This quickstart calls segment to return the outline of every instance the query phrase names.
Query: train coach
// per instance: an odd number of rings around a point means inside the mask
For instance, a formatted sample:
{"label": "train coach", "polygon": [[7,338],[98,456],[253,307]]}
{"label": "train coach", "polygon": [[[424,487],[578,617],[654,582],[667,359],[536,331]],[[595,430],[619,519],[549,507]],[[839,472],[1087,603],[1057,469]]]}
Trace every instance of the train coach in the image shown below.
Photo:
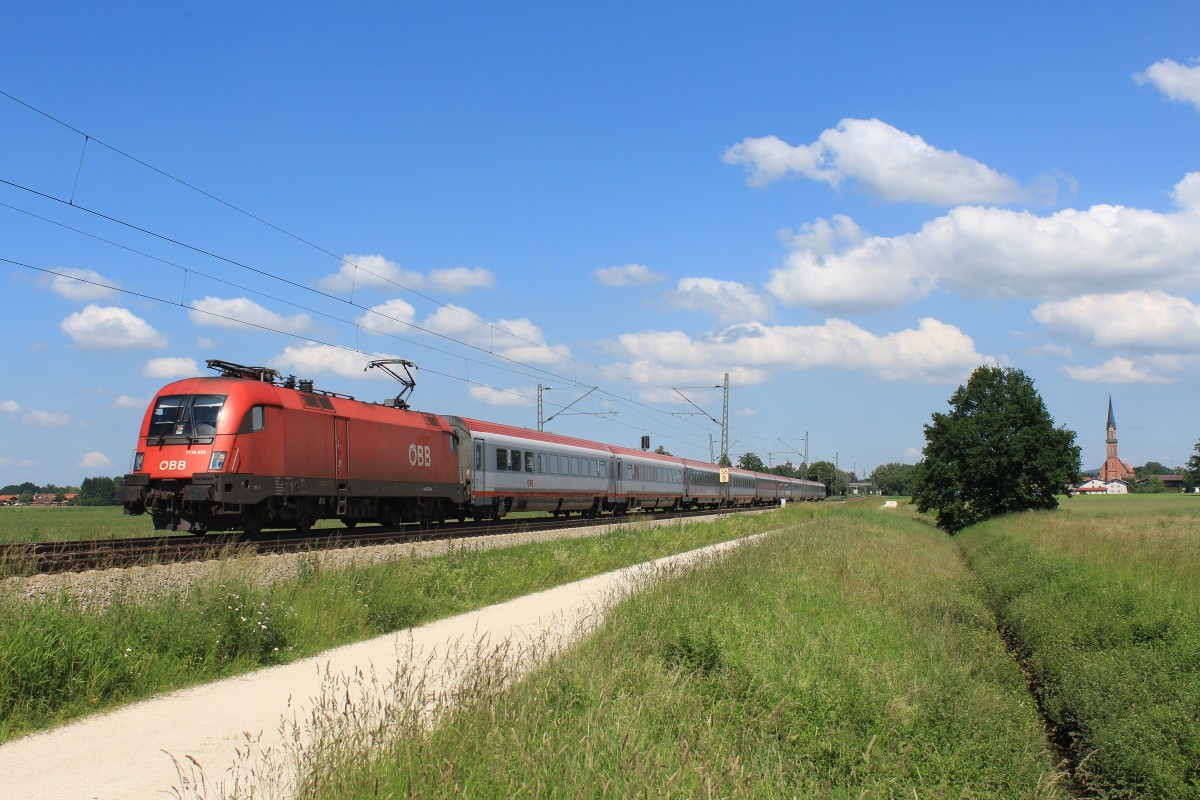
{"label": "train coach", "polygon": [[[150,514],[156,529],[200,532],[288,527],[305,530],[318,519],[335,518],[352,527],[361,522],[433,524],[451,518],[498,519],[513,511],[589,514],[773,504],[782,499],[824,499],[823,484],[716,465],[485,421],[409,410],[402,394],[384,403],[361,402],[347,395],[315,389],[310,381],[283,380],[274,369],[208,361],[221,376],[189,378],[166,385],[151,402],[143,419],[134,458],[121,495],[127,514]],[[377,361],[369,366],[381,366],[411,390],[414,384],[387,366],[409,362]]]}

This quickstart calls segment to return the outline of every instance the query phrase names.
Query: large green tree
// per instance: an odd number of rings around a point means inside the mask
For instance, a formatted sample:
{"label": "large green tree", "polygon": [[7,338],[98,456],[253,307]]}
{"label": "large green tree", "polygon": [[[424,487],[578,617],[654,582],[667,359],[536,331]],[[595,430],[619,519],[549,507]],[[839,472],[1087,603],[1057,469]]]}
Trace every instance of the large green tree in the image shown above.
{"label": "large green tree", "polygon": [[870,474],[869,481],[877,487],[885,495],[901,496],[909,495],[912,481],[916,471],[916,465],[893,462],[878,466]]}
{"label": "large green tree", "polygon": [[758,455],[752,452],[745,452],[738,460],[737,466],[742,469],[758,472],[765,472],[767,468]]}
{"label": "large green tree", "polygon": [[853,474],[840,470],[836,465],[829,461],[819,460],[809,465],[807,472],[803,477],[807,479],[824,483],[829,496],[843,496],[847,494],[849,483],[854,482],[855,478]]}
{"label": "large green tree", "polygon": [[1075,443],[1075,432],[1055,425],[1030,377],[1017,368],[980,366],[950,398],[950,413],[933,413],[931,424],[925,426],[926,446],[913,483],[912,498],[921,512],[935,511],[938,526],[952,534],[976,522],[1016,511],[1056,508],[1058,494],[1069,492],[1068,486],[1078,481],[1081,449]]}
{"label": "large green tree", "polygon": [[112,478],[106,477],[90,477],[84,479],[81,485],[79,495],[76,501],[77,505],[86,506],[119,505],[118,494],[123,485],[123,477]]}
{"label": "large green tree", "polygon": [[1194,453],[1189,459],[1186,465],[1184,474],[1187,476],[1187,483],[1189,487],[1200,486],[1200,441],[1194,447]]}

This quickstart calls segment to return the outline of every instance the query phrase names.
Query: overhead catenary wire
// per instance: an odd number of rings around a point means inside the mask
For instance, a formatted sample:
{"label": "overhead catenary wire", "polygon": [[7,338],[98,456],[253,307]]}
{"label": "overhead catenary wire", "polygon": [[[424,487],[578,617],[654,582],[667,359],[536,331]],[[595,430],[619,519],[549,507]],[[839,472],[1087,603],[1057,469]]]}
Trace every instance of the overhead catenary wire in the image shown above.
{"label": "overhead catenary wire", "polygon": [[[169,306],[178,307],[214,318],[264,331],[353,353],[366,354],[363,350],[278,328],[187,305],[184,301],[177,301],[104,283],[11,259],[0,256],[0,262],[83,283]],[[535,398],[510,389],[500,389],[485,383],[427,367],[423,371],[533,402]],[[694,441],[661,434],[662,438],[696,447],[700,446]],[[644,430],[618,420],[606,419],[605,421],[635,430]],[[363,326],[366,331],[393,338],[400,338],[386,332],[374,330]],[[399,339],[407,343],[428,347],[422,343]],[[563,410],[568,407],[551,403]],[[461,356],[446,353],[456,358]]]}
{"label": "overhead catenary wire", "polygon": [[[446,303],[387,277],[370,271],[364,267],[262,217],[201,188],[102,140],[1,89],[0,95],[84,138],[84,146],[76,176],[76,186],[81,171],[87,142],[91,141],[159,175],[317,251],[389,284],[455,313],[496,330],[494,325],[456,306]],[[0,179],[4,183],[89,212],[152,235],[157,235],[74,203],[75,187],[68,201]],[[572,359],[593,369],[617,378],[625,378],[647,386],[662,389],[668,388],[617,373],[601,366]],[[505,334],[529,345],[554,353],[553,349],[508,330],[500,329]],[[187,247],[188,245],[160,236],[164,240]],[[351,305],[353,296],[353,285],[351,291]],[[221,258],[206,252],[211,257]]]}
{"label": "overhead catenary wire", "polygon": [[[60,198],[0,177],[0,183],[11,187],[78,210],[129,229],[205,256],[286,284],[305,292],[310,292],[338,303],[344,304],[384,318],[417,331],[431,335],[509,363],[521,366],[541,373],[545,376],[583,386],[576,376],[568,376],[497,353],[492,347],[486,348],[466,342],[406,320],[400,319],[342,297],[308,286],[271,272],[219,254],[206,249],[148,229],[79,204],[71,204]],[[0,204],[6,207],[42,220],[106,242],[133,252],[141,252],[22,209],[4,203]],[[666,412],[600,388],[599,392],[616,402],[635,405],[657,414],[668,414]],[[626,376],[619,376],[640,384],[662,390],[667,388]],[[185,271],[191,269],[154,256],[147,256]],[[560,358],[569,358],[574,363],[582,363],[592,368],[596,367],[573,358],[554,353]],[[297,307],[303,307],[288,301],[275,298],[279,301]],[[531,376],[517,370],[509,370],[525,377]],[[620,375],[611,371],[601,370],[608,374]],[[401,340],[416,344],[410,340]]]}
{"label": "overhead catenary wire", "polygon": [[[545,344],[521,336],[513,331],[498,327],[459,307],[443,302],[388,277],[372,271],[308,239],[174,175],[94,136],[1,89],[0,95],[84,138],[70,199],[64,199],[0,177],[0,183],[95,216],[99,218],[168,243],[258,274],[269,279],[276,280],[306,292],[311,292],[336,302],[341,302],[420,332],[441,338],[462,347],[472,349],[488,356],[548,377],[581,386],[587,385],[578,378],[577,369],[583,366],[616,379],[623,379],[627,384],[634,383],[666,393],[669,388],[623,374],[605,367],[562,354]],[[75,202],[75,195],[90,141],[146,169],[252,220],[355,269],[353,280],[356,284],[359,270],[381,282],[386,283],[489,328],[489,339],[498,330],[515,340],[571,361],[573,374],[568,376],[495,352],[494,344],[485,348],[389,315],[353,301],[353,287],[349,300],[292,280],[272,272],[219,254],[210,250],[151,230]],[[357,326],[358,322],[350,322],[329,314],[280,298],[271,296],[207,274],[207,278],[323,316]],[[639,408],[656,415],[669,415],[669,412],[601,388],[599,393],[613,402]],[[186,305],[186,279],[189,272],[205,275],[200,271],[160,259],[156,259],[184,271],[185,288],[179,303],[164,302],[214,316],[222,316],[196,307]],[[119,247],[125,246],[12,206],[1,204],[7,207]],[[466,357],[380,331],[372,331],[456,358]],[[531,377],[528,372],[496,365],[517,375]],[[268,330],[275,330],[256,324],[230,318],[228,319]],[[357,348],[347,348],[341,345],[329,345],[358,352]],[[681,421],[699,428],[704,427],[687,420]],[[274,331],[288,335],[295,335],[284,331]],[[78,280],[77,276],[63,275],[67,277]],[[130,248],[124,248],[133,252],[140,252]],[[762,438],[749,434],[750,438]]]}

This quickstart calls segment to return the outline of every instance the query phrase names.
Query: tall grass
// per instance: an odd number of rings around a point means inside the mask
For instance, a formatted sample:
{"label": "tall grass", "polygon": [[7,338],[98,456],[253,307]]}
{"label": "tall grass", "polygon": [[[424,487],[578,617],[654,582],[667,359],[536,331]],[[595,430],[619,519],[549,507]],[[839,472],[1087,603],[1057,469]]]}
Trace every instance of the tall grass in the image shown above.
{"label": "tall grass", "polygon": [[411,709],[428,707],[422,698],[391,697],[369,714],[333,706],[316,724],[316,748],[303,753],[301,797],[325,798],[374,796],[485,797],[921,797],[1051,798],[1062,795],[1033,702],[998,636],[980,587],[947,537],[916,521],[865,507],[797,511],[790,526],[719,561],[664,580],[620,604],[592,637],[511,687],[485,663],[455,705],[443,705],[433,723]]}
{"label": "tall grass", "polygon": [[1094,505],[1089,501],[1105,498],[1077,498],[1063,512],[1016,515],[980,525],[956,537],[969,561],[990,590],[999,617],[1022,652],[1039,690],[1046,715],[1063,743],[1079,762],[1076,779],[1098,798],[1200,798],[1200,573],[1200,504],[1182,505],[1179,501]]}
{"label": "tall grass", "polygon": [[87,609],[80,600],[65,595],[36,602],[9,595],[0,600],[0,741],[152,694],[311,655],[333,646],[455,614],[626,565],[744,535],[773,523],[770,515],[736,517],[714,523],[658,526],[624,526],[595,537],[570,539],[489,551],[451,544],[443,557],[411,557],[368,567],[322,568],[314,555],[299,579],[263,586],[252,558],[230,559],[214,578],[180,593],[145,601],[133,590],[118,592],[103,609]]}
{"label": "tall grass", "polygon": [[[126,516],[121,506],[18,506],[14,507],[0,507],[0,544],[32,542],[145,537],[168,535],[188,536],[189,534],[154,529],[151,515]],[[342,528],[339,520],[319,520],[314,528]]]}
{"label": "tall grass", "polygon": [[155,531],[149,516],[125,517],[120,506],[71,506],[53,507],[17,506],[13,507],[0,507],[0,544],[64,540],[121,538],[160,535],[162,531]]}

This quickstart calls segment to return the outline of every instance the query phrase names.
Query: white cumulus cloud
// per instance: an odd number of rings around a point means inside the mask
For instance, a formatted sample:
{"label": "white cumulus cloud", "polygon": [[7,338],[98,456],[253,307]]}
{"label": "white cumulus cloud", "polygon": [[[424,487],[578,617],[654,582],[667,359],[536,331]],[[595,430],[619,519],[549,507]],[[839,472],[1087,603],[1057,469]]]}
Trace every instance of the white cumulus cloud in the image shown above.
{"label": "white cumulus cloud", "polygon": [[453,294],[459,294],[478,289],[493,288],[496,282],[494,274],[483,268],[454,267],[433,269],[427,274],[402,268],[396,263],[379,254],[371,255],[347,254],[336,272],[317,281],[317,287],[332,292],[345,292],[367,287],[394,291],[407,289],[414,290],[429,288],[435,291]]}
{"label": "white cumulus cloud", "polygon": [[1117,291],[1194,286],[1200,277],[1200,173],[1191,173],[1177,184],[1173,195],[1180,209],[1167,213],[1100,204],[1086,210],[1066,209],[1047,216],[1005,209],[961,206],[925,223],[918,232],[891,237],[867,236],[845,216],[808,225],[791,240],[792,250],[784,266],[773,271],[766,288],[782,303],[836,311],[899,307],[941,287],[968,297],[1055,299],[1091,291],[1099,282]]}
{"label": "white cumulus cloud", "polygon": [[540,327],[526,318],[511,320],[502,319],[492,322],[486,321],[466,308],[453,305],[446,305],[436,310],[420,323],[420,327],[431,332],[466,343],[495,354],[526,363],[553,364],[570,357],[570,350],[565,345],[548,343]]}
{"label": "white cumulus cloud", "polygon": [[194,324],[229,329],[256,331],[264,328],[294,334],[301,334],[312,328],[312,321],[306,314],[300,313],[289,316],[276,313],[247,298],[220,298],[208,296],[192,302],[188,314]]}
{"label": "white cumulus cloud", "polygon": [[302,379],[320,376],[333,376],[352,379],[374,378],[392,380],[380,370],[366,370],[370,361],[383,358],[395,358],[396,356],[385,353],[368,354],[343,348],[309,342],[302,345],[287,346],[281,354],[269,360],[271,366],[287,374],[294,374]]}
{"label": "white cumulus cloud", "polygon": [[1185,298],[1156,290],[1106,294],[1088,294],[1064,300],[1044,303],[1033,309],[1032,316],[1053,334],[1102,348],[1127,348],[1149,352],[1200,352],[1200,307]]}
{"label": "white cumulus cloud", "polygon": [[436,268],[429,271],[426,281],[429,288],[436,291],[453,294],[459,294],[478,289],[487,289],[494,288],[496,284],[495,276],[488,270],[481,268],[455,267],[457,268]]}
{"label": "white cumulus cloud", "polygon": [[1134,78],[1140,84],[1151,84],[1166,97],[1172,101],[1189,103],[1200,111],[1200,65],[1185,66],[1170,59],[1164,59],[1154,64],[1141,73],[1135,74]]}
{"label": "white cumulus cloud", "polygon": [[144,399],[122,394],[117,396],[113,403],[113,408],[128,409],[145,409],[149,401]]}
{"label": "white cumulus cloud", "polygon": [[25,458],[17,458],[6,456],[0,456],[0,465],[9,466],[20,466],[24,467],[29,466],[37,466],[38,462]]}
{"label": "white cumulus cloud", "polygon": [[143,320],[124,308],[89,304],[86,308],[67,317],[60,323],[60,328],[81,348],[87,350],[114,350],[155,348],[165,346],[165,337]]}
{"label": "white cumulus cloud", "polygon": [[91,451],[84,454],[77,463],[78,466],[88,469],[96,469],[109,466],[113,462],[104,453],[97,451]]}
{"label": "white cumulus cloud", "polygon": [[667,303],[675,307],[709,313],[726,323],[762,320],[772,315],[771,305],[753,289],[741,283],[704,277],[688,277],[678,281],[675,291],[667,295]]}
{"label": "white cumulus cloud", "polygon": [[20,404],[15,401],[9,400],[0,401],[0,411],[7,413],[18,413],[22,410]]}
{"label": "white cumulus cloud", "polygon": [[1016,180],[958,152],[938,149],[928,144],[919,136],[907,133],[877,119],[844,119],[834,128],[823,131],[814,143],[807,145],[791,145],[775,136],[748,138],[728,148],[722,157],[726,163],[745,165],[750,186],[760,187],[793,173],[837,187],[849,180],[869,194],[890,202],[917,202],[940,205],[971,203],[1005,203],[1027,199],[1028,193]]}
{"label": "white cumulus cloud", "polygon": [[761,383],[772,371],[829,368],[863,372],[885,381],[948,382],[959,380],[981,363],[994,363],[996,358],[979,353],[970,337],[954,326],[929,318],[921,319],[917,328],[877,335],[842,319],[830,319],[817,326],[767,326],[756,322],[730,326],[712,336],[696,339],[678,331],[647,331],[622,335],[617,344],[632,360],[620,367],[636,378],[661,385],[685,378],[712,374],[717,365],[723,371],[726,364],[735,383]]}
{"label": "white cumulus cloud", "polygon": [[65,427],[71,423],[71,419],[70,415],[64,412],[38,409],[29,409],[22,414],[21,421],[26,424],[42,427]]}
{"label": "white cumulus cloud", "polygon": [[56,274],[49,278],[48,285],[52,291],[67,299],[78,301],[87,301],[104,299],[115,295],[120,284],[90,269],[67,267],[56,267],[52,269]]}
{"label": "white cumulus cloud", "polygon": [[413,306],[401,299],[394,298],[369,309],[355,320],[357,324],[370,332],[385,334],[392,334],[410,332],[412,325],[415,321],[416,312]]}
{"label": "white cumulus cloud", "polygon": [[1063,373],[1080,382],[1112,385],[1117,384],[1145,383],[1156,384],[1170,383],[1174,378],[1160,371],[1138,365],[1130,359],[1120,356],[1114,356],[1099,366],[1093,367],[1086,367],[1075,365],[1065,365],[1060,368]]}
{"label": "white cumulus cloud", "polygon": [[534,405],[536,401],[531,398],[528,391],[514,388],[505,390],[498,389],[488,386],[472,386],[467,390],[470,396],[488,405],[505,407],[528,406]]}
{"label": "white cumulus cloud", "polygon": [[617,287],[644,285],[659,282],[666,280],[666,276],[654,272],[644,265],[632,263],[621,266],[597,268],[593,274],[596,283],[606,286]]}
{"label": "white cumulus cloud", "polygon": [[142,374],[147,377],[162,379],[172,379],[196,376],[201,371],[195,359],[185,357],[162,357],[150,359],[143,367]]}

